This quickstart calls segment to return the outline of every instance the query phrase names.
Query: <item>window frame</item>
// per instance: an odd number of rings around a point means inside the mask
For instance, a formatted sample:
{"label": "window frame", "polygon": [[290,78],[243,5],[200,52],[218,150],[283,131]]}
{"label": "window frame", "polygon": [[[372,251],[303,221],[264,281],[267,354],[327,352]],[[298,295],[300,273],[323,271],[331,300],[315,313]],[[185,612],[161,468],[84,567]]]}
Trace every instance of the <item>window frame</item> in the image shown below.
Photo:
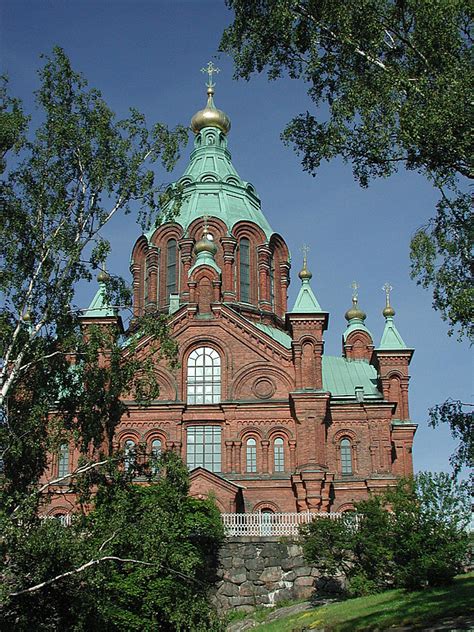
{"label": "window frame", "polygon": [[193,424],[186,427],[186,463],[189,470],[193,470],[199,466],[211,472],[218,473],[222,473],[222,427],[219,425],[201,424]]}
{"label": "window frame", "polygon": [[278,436],[273,441],[273,471],[276,473],[280,473],[285,472],[286,465],[285,460],[285,442],[282,437]]}
{"label": "window frame", "polygon": [[189,405],[211,405],[220,403],[222,394],[222,363],[220,353],[212,347],[208,346],[201,346],[192,350],[187,359],[186,368],[186,400]]}
{"label": "window frame", "polygon": [[353,447],[351,439],[346,436],[340,439],[339,444],[340,459],[341,469],[341,474],[345,476],[351,476],[354,472],[353,457],[352,450],[353,452]]}

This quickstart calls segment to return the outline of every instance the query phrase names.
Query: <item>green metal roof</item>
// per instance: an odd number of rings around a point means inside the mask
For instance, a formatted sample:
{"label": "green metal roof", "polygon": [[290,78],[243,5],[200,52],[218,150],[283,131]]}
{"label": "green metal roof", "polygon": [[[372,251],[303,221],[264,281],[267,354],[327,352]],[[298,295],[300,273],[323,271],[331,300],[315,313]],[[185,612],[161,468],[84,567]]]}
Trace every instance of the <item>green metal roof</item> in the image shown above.
{"label": "green metal roof", "polygon": [[219,274],[221,274],[221,270],[215,261],[215,260],[211,253],[207,252],[208,251],[203,251],[198,254],[196,260],[194,264],[190,269],[187,276],[191,276],[195,269],[203,265],[207,265],[213,268]]}
{"label": "green metal roof", "polygon": [[352,318],[349,322],[347,327],[343,334],[343,337],[344,343],[351,332],[355,331],[362,331],[368,334],[372,339],[372,335],[361,319],[357,318]]}
{"label": "green metal roof", "polygon": [[88,309],[84,312],[82,316],[88,318],[98,318],[115,317],[117,312],[109,305],[107,304],[106,297],[106,288],[104,282],[99,282],[99,287]]}
{"label": "green metal roof", "polygon": [[304,278],[293,308],[290,313],[294,314],[297,313],[320,313],[323,311],[316,298],[312,290],[308,279]]}
{"label": "green metal roof", "polygon": [[386,317],[386,321],[385,326],[380,344],[378,348],[382,350],[388,350],[407,349],[406,345],[403,340],[395,326],[393,317],[388,316],[390,317]]}
{"label": "green metal roof", "polygon": [[[273,232],[261,209],[261,202],[253,186],[249,183],[242,180],[232,164],[225,134],[215,127],[205,127],[195,136],[195,148],[191,155],[189,163],[183,175],[176,183],[184,187],[183,198],[179,214],[172,220],[182,226],[185,231],[193,221],[205,215],[221,219],[231,232],[234,225],[243,220],[251,221],[260,227],[269,240]],[[144,234],[149,240],[155,228]],[[164,207],[164,213],[173,207]]]}
{"label": "green metal roof", "polygon": [[268,335],[287,349],[291,349],[292,340],[291,336],[284,332],[276,328],[260,323],[252,323],[260,330]]}
{"label": "green metal roof", "polygon": [[360,360],[348,360],[342,357],[337,357],[322,355],[323,388],[328,391],[334,396],[343,396],[354,397],[356,387],[362,387],[364,391],[364,397],[373,398],[382,398],[382,394],[377,390],[377,373],[375,368],[367,362]]}

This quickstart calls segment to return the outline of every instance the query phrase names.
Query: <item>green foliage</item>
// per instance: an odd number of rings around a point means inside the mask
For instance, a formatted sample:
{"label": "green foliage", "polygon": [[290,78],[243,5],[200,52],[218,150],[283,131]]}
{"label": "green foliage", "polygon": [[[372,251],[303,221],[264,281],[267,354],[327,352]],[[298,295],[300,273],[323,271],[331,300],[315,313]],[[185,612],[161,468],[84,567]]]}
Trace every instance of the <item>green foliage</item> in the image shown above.
{"label": "green foliage", "polygon": [[355,515],[350,517],[343,516],[339,521],[317,519],[302,529],[304,554],[310,562],[322,563],[328,575],[342,570],[348,578],[347,592],[351,596],[360,596],[381,591],[393,585],[410,590],[449,584],[461,570],[466,559],[468,536],[466,529],[470,516],[470,503],[467,483],[457,483],[446,474],[421,473],[414,479],[402,479],[396,487],[379,496],[374,496],[357,504],[357,529]]}
{"label": "green foliage", "polygon": [[474,433],[473,412],[467,409],[472,408],[472,404],[465,404],[458,400],[447,399],[443,404],[434,406],[429,410],[430,420],[430,426],[435,427],[440,423],[445,423],[449,424],[453,438],[459,442],[456,452],[451,456],[450,461],[456,476],[464,465],[471,470],[471,479],[474,466]]}
{"label": "green foliage", "polygon": [[352,165],[354,175],[362,186],[367,186],[371,178],[390,176],[402,165],[426,176],[441,193],[436,218],[416,233],[412,246],[412,273],[421,285],[433,287],[433,305],[449,323],[451,332],[457,327],[461,335],[473,336],[472,321],[474,298],[469,250],[472,243],[472,220],[469,215],[469,200],[463,192],[466,177],[471,179],[471,97],[474,85],[471,51],[472,5],[466,0],[439,0],[432,2],[385,0],[324,0],[316,2],[309,0],[226,0],[235,14],[234,21],[223,33],[220,49],[234,56],[235,76],[247,79],[254,73],[267,70],[270,80],[286,75],[305,82],[315,110],[301,113],[290,122],[282,134],[285,143],[291,143],[302,158],[303,169],[315,175],[321,163],[339,156]]}
{"label": "green foliage", "polygon": [[[219,545],[224,535],[218,510],[212,502],[196,500],[187,496],[189,485],[187,469],[175,454],[165,453],[159,463],[160,476],[145,487],[134,484],[119,470],[110,466],[99,474],[97,491],[90,514],[76,517],[71,527],[62,527],[58,521],[31,519],[27,530],[11,519],[6,524],[4,546],[8,547],[12,556],[3,589],[5,598],[4,613],[6,625],[11,625],[14,620],[16,630],[120,630],[212,631],[220,629],[220,624],[208,605],[208,591],[214,582]],[[102,561],[33,592],[11,595],[69,571],[73,571],[91,560]]]}

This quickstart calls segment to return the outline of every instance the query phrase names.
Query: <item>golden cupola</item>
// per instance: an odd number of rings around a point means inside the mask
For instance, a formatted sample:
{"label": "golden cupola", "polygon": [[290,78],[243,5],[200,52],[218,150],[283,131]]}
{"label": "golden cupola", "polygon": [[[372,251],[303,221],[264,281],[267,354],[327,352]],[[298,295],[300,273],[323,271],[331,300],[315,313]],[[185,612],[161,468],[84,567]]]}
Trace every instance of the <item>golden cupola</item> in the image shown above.
{"label": "golden cupola", "polygon": [[212,81],[212,74],[219,72],[219,69],[215,68],[211,61],[207,67],[201,70],[209,74],[209,80],[207,84],[207,90],[208,100],[205,108],[199,111],[192,117],[191,124],[192,131],[197,135],[204,127],[214,127],[220,129],[224,134],[228,133],[231,127],[231,123],[229,117],[221,110],[215,107],[213,99],[215,85]]}

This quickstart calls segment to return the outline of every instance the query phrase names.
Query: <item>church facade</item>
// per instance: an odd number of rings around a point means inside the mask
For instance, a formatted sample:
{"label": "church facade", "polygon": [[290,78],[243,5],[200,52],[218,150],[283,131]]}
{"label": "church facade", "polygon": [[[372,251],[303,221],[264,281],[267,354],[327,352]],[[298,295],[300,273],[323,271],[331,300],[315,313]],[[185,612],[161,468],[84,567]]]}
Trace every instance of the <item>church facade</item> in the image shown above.
{"label": "church facade", "polygon": [[[174,185],[182,187],[182,204],[175,218],[138,238],[131,259],[134,313],[136,318],[145,313],[168,313],[171,333],[179,347],[179,369],[171,370],[164,359],[156,362],[156,373],[160,386],[160,397],[145,409],[130,405],[130,413],[117,428],[116,445],[131,455],[140,445],[153,455],[167,449],[178,452],[190,469],[192,495],[203,497],[212,494],[221,512],[322,512],[347,510],[371,492],[393,484],[398,477],[412,474],[412,445],[416,426],[410,421],[408,400],[409,364],[414,350],[407,348],[394,324],[394,311],[386,298],[384,334],[376,346],[355,296],[348,312],[340,358],[324,354],[324,336],[330,316],[320,305],[313,290],[306,259],[299,275],[301,286],[294,305],[287,305],[287,290],[290,279],[290,258],[285,239],[271,229],[254,186],[240,178],[233,166],[227,144],[231,121],[213,104],[214,85],[209,81],[207,106],[193,117],[194,147],[186,171]],[[116,316],[104,303],[101,288],[83,317],[84,325],[111,322]],[[55,474],[75,467],[76,453],[67,445],[52,465]],[[137,345],[144,358],[150,350],[145,338]],[[52,511],[58,513],[64,510],[57,504]]]}

